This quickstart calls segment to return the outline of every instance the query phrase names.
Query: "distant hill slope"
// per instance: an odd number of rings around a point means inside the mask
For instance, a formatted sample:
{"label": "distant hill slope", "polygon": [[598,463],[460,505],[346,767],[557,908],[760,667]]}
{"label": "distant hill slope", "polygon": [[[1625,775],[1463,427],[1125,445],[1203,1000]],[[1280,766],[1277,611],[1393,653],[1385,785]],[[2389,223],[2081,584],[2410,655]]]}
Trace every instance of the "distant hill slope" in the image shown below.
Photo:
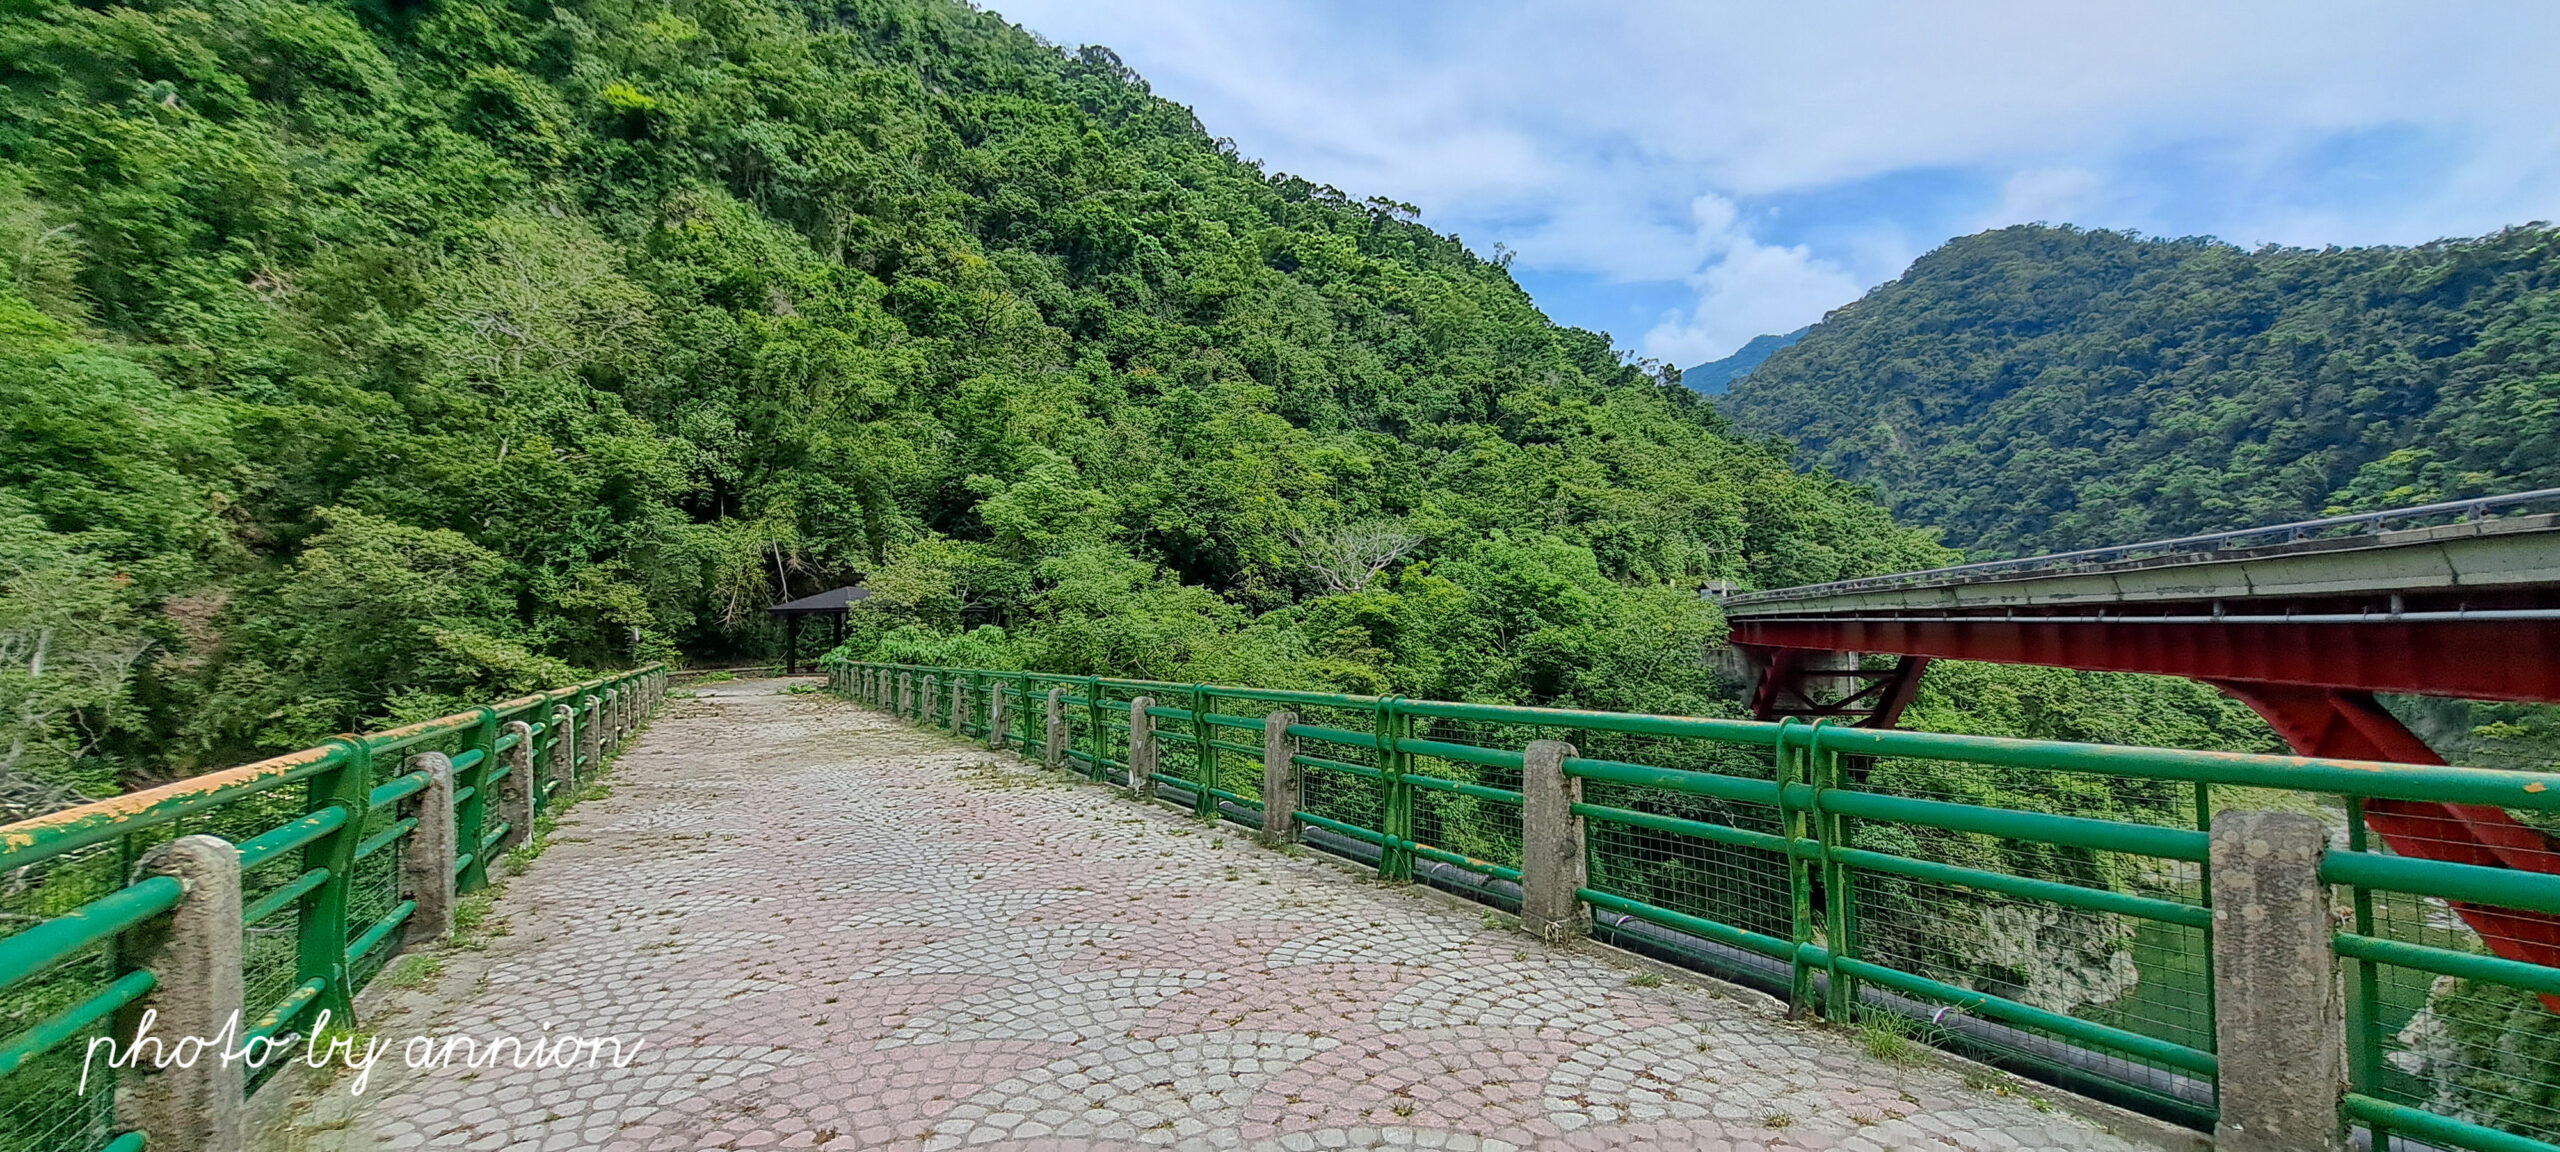
{"label": "distant hill slope", "polygon": [[1765,334],[1755,337],[1735,352],[1719,360],[1711,361],[1683,371],[1681,382],[1698,393],[1709,396],[1724,394],[1733,381],[1749,373],[1776,352],[1796,343],[1811,329],[1810,325],[1782,335]]}
{"label": "distant hill slope", "polygon": [[1816,325],[1796,344],[1739,380],[1718,404],[1746,430],[1795,439],[1803,462],[1879,488],[1902,522],[1945,527],[1948,542],[1978,555],[2013,554],[2240,527],[2319,514],[2325,509],[2378,507],[2560,484],[2560,232],[2540,225],[2411,248],[2245,250],[2210,240],[2156,240],[2105,231],[2023,225],[1958,239],[1918,260],[1905,274]]}

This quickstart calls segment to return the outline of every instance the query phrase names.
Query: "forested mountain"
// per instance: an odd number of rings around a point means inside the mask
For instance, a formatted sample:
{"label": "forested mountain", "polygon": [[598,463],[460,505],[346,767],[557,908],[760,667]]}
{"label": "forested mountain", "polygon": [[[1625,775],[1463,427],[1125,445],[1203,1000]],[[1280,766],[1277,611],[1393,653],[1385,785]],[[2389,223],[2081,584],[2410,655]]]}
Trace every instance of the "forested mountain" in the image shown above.
{"label": "forested mountain", "polygon": [[950,0],[587,2],[208,0],[129,7],[30,1],[0,14],[0,671],[6,801],[21,811],[651,657],[767,652],[765,603],[867,577],[862,650],[1095,672],[1683,711],[1716,708],[1700,653],[1722,626],[1694,589],[1708,578],[1770,586],[1925,565],[1945,553],[1856,492],[1736,437],[1690,393],[1632,368],[1603,335],[1551,325],[1500,267],[1413,222],[1413,209],[1261,171],[1098,48],[1069,53]]}
{"label": "forested mountain", "polygon": [[1775,353],[1796,343],[1811,329],[1807,326],[1786,334],[1765,334],[1755,337],[1727,356],[1684,370],[1681,379],[1683,385],[1703,395],[1713,396],[1723,394],[1735,380],[1749,373]]}
{"label": "forested mountain", "polygon": [[1904,523],[1945,527],[1947,541],[1978,556],[2016,554],[2235,528],[2318,515],[2560,484],[2560,234],[2538,224],[2485,237],[2404,248],[2245,250],[2210,240],[2155,240],[2112,232],[2024,225],[1957,239],[1826,320],[1736,384],[1720,405],[1745,429],[1795,440],[1803,462],[1877,487]]}

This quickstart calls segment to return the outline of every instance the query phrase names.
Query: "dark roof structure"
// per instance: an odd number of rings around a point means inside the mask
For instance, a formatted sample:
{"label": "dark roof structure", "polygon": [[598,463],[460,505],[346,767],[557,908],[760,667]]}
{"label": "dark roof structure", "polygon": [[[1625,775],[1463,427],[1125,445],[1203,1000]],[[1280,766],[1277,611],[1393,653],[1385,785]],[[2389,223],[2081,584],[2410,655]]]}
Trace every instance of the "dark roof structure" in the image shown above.
{"label": "dark roof structure", "polygon": [[873,594],[867,587],[857,585],[838,588],[771,606],[767,611],[778,616],[798,616],[822,614],[840,614],[848,611],[851,606],[869,598]]}
{"label": "dark roof structure", "polygon": [[786,674],[797,672],[800,655],[799,634],[803,618],[814,617],[832,621],[832,644],[839,645],[844,641],[851,608],[872,596],[867,586],[856,585],[837,588],[771,606],[767,611],[784,624],[784,662]]}

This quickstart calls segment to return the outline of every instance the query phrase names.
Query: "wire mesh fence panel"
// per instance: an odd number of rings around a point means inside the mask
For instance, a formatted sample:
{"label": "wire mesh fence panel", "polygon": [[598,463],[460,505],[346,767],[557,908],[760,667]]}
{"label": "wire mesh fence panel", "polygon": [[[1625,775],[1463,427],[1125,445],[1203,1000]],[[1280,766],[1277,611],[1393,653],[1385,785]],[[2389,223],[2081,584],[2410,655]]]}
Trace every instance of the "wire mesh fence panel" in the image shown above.
{"label": "wire mesh fence panel", "polygon": [[[1414,840],[1421,844],[1464,857],[1482,872],[1484,864],[1516,872],[1522,863],[1521,769],[1507,765],[1492,765],[1414,753],[1405,768],[1409,776],[1448,782],[1456,787],[1442,788],[1419,784],[1415,790]],[[1494,721],[1423,717],[1414,720],[1413,739],[1511,752],[1521,751],[1535,736],[1528,726]],[[1480,789],[1509,794],[1495,797]]]}
{"label": "wire mesh fence panel", "polygon": [[[83,1064],[91,1039],[108,1035],[111,1021],[101,1020],[0,1079],[0,1152],[49,1152],[100,1147],[111,1134],[115,1074],[102,1060],[89,1062],[85,1092],[82,1086]],[[69,913],[124,886],[135,850],[121,841],[110,841],[0,874],[0,937]],[[108,945],[102,944],[0,991],[0,1038],[15,1037],[107,991],[118,975]]]}
{"label": "wire mesh fence panel", "polygon": [[1006,742],[1014,749],[1028,755],[1037,755],[1044,739],[1045,711],[1045,688],[1032,682],[1027,675],[1017,673],[1002,679],[1001,688],[1007,699],[1007,723]]}
{"label": "wire mesh fence panel", "polygon": [[[1384,792],[1378,774],[1379,757],[1374,747],[1363,743],[1347,743],[1303,735],[1297,739],[1297,761],[1301,770],[1300,812],[1373,833],[1382,832],[1385,822]],[[1296,727],[1325,729],[1368,737],[1374,730],[1376,711],[1372,705],[1289,705],[1296,714]]]}
{"label": "wire mesh fence panel", "polygon": [[[1151,721],[1156,738],[1157,762],[1155,772],[1164,779],[1183,781],[1182,786],[1196,807],[1198,790],[1210,783],[1206,770],[1215,751],[1203,749],[1189,717],[1193,704],[1192,693],[1184,690],[1161,689],[1145,693],[1161,709],[1180,712],[1181,716],[1152,716]],[[1132,690],[1132,699],[1142,693]]]}
{"label": "wire mesh fence panel", "polygon": [[[1262,804],[1263,791],[1262,734],[1259,728],[1227,726],[1213,722],[1205,722],[1205,736],[1213,745],[1214,765],[1213,788],[1222,800],[1258,809]],[[1213,691],[1202,693],[1200,707],[1204,716],[1229,716],[1257,720],[1261,715],[1252,702],[1219,695]]]}
{"label": "wire mesh fence panel", "polygon": [[[1852,878],[1856,929],[1850,955],[1898,970],[2205,1052],[2214,1051],[2210,935],[2202,927],[2011,895],[1979,887],[1859,870]],[[1997,809],[2165,827],[2197,827],[2207,799],[2197,784],[2103,774],[2012,769],[1966,762],[1889,758],[1868,764],[1843,762],[1842,775],[1857,791]],[[2110,893],[2124,893],[2199,908],[2207,903],[2203,868],[2197,863],[1880,819],[1845,819],[1846,845],[1904,858]],[[2211,1108],[2212,1085],[2168,1066],[2085,1040],[2014,1028],[1975,1032],[1970,1047],[2002,1049],[2001,1057],[2113,1080],[2172,1107]]]}
{"label": "wire mesh fence panel", "polygon": [[[1978,992],[2203,1051],[2214,1049],[2209,938],[2202,929],[1901,876],[1860,871],[1852,876],[1857,928],[1851,952],[1859,959],[1970,992]],[[2104,1077],[2170,1105],[2210,1108],[2212,1084],[2166,1064],[2086,1039],[2009,1024],[1964,1032],[1963,1046],[2077,1075]],[[1965,1006],[1963,997],[1932,998],[1921,1028],[1934,1043],[1959,1039],[1948,1024]]]}
{"label": "wire mesh fence panel", "polygon": [[[1596,818],[1587,822],[1588,868],[1592,889],[1784,941],[1795,937],[1796,909],[1788,859],[1783,852]],[[1585,804],[1768,835],[1783,834],[1781,815],[1772,807],[1596,781],[1584,782]]]}
{"label": "wire mesh fence panel", "polygon": [[[2560,997],[2545,997],[2508,982],[2443,975],[2388,963],[2357,962],[2349,964],[2349,992],[2355,1003],[2350,1046],[2359,1092],[2460,1121],[2551,1143],[2560,1143],[2560,1014]],[[2375,889],[2356,891],[2353,901],[2360,934],[2474,955],[2495,955],[2505,923],[2495,917],[2469,916],[2440,898]],[[2512,930],[2519,936],[2530,929],[2518,922]]]}
{"label": "wire mesh fence panel", "polygon": [[990,701],[990,679],[983,674],[971,672],[962,678],[967,689],[965,697],[955,701],[955,709],[959,717],[958,728],[963,736],[983,738],[988,730],[987,724]]}
{"label": "wire mesh fence panel", "polygon": [[[349,876],[346,899],[347,936],[341,947],[351,947],[397,910],[401,900],[401,863],[406,853],[407,835],[391,837],[371,854],[356,861]],[[410,771],[408,757],[430,750],[444,751],[448,756],[462,748],[460,739],[447,738],[393,755],[378,756],[372,761],[368,787],[378,787]],[[393,804],[367,812],[357,823],[357,839],[360,846],[376,840],[399,824],[401,805]],[[388,943],[349,962],[348,975],[351,988],[361,989],[379,970],[395,949]],[[458,845],[457,852],[472,852],[477,845]]]}

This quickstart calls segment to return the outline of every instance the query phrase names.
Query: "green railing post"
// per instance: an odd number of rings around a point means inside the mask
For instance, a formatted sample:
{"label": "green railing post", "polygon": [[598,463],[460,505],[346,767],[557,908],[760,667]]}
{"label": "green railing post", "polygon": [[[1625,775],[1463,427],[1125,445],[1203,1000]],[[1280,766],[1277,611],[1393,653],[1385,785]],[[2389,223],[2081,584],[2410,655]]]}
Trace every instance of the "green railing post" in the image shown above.
{"label": "green railing post", "polygon": [[1791,943],[1797,947],[1790,960],[1791,973],[1788,1017],[1801,1018],[1813,1009],[1811,969],[1802,949],[1814,938],[1812,872],[1801,849],[1810,839],[1808,814],[1788,799],[1789,785],[1809,783],[1809,756],[1791,740],[1791,734],[1802,729],[1798,721],[1791,717],[1781,721],[1775,753],[1780,790],[1778,800],[1782,834],[1786,842],[1786,866],[1792,906]]}
{"label": "green railing post", "polygon": [[601,701],[590,686],[580,689],[577,728],[579,735],[579,743],[576,754],[576,779],[582,783],[601,771],[605,755],[601,731]]}
{"label": "green railing post", "polygon": [[454,786],[456,795],[465,797],[455,810],[457,852],[469,855],[469,864],[455,877],[456,892],[465,894],[487,886],[487,853],[482,847],[489,789],[488,778],[497,761],[496,740],[500,729],[496,709],[484,705],[476,709],[481,721],[469,731],[467,750],[480,752],[478,760],[465,771],[457,774]]}
{"label": "green railing post", "polygon": [[298,912],[296,947],[296,981],[303,986],[318,982],[318,994],[304,1012],[328,1011],[341,1027],[354,1024],[346,954],[349,940],[347,903],[356,850],[364,835],[371,782],[371,748],[363,737],[347,735],[329,741],[347,750],[340,764],[312,778],[308,785],[306,816],[333,806],[343,809],[347,818],[333,831],[303,848],[302,870],[326,869],[326,879],[302,899]]}
{"label": "green railing post", "polygon": [[1018,727],[1019,739],[1016,746],[1027,758],[1032,744],[1033,723],[1029,707],[1032,685],[1031,676],[1028,670],[1017,674],[1019,683],[1016,705],[1013,711],[1013,718]]}
{"label": "green railing post", "polygon": [[1220,779],[1218,754],[1212,743],[1212,732],[1205,716],[1214,710],[1214,698],[1205,684],[1195,684],[1192,689],[1190,725],[1193,738],[1196,782],[1194,817],[1205,820],[1215,820],[1220,812],[1216,793]]}
{"label": "green railing post", "polygon": [[1409,757],[1401,750],[1400,741],[1410,736],[1410,717],[1402,713],[1400,697],[1380,698],[1374,712],[1373,731],[1378,752],[1379,784],[1381,795],[1381,830],[1385,839],[1379,858],[1379,878],[1396,882],[1411,882],[1413,874],[1415,827],[1414,788],[1404,777]]}
{"label": "green railing post", "polygon": [[[2200,959],[2203,976],[2204,1019],[2208,1021],[2198,1045],[2203,1051],[2219,1053],[2218,1027],[2210,1022],[2218,1020],[2216,973],[2213,957],[2213,930],[2209,921],[2202,931],[2203,947]],[[2196,830],[2210,834],[2213,813],[2210,783],[2199,781],[2194,784],[2194,813]],[[2213,874],[2209,857],[2199,864],[2200,885],[2198,893],[2201,905],[2209,911],[2213,906]],[[2220,1077],[2211,1077],[2215,1111],[2219,1112],[2221,1091]],[[2346,1034],[2351,1037],[2355,1034],[2350,1029]]]}
{"label": "green railing post", "polygon": [[1814,793],[1813,827],[1821,850],[1828,965],[1824,1012],[1833,1022],[1855,1022],[1860,999],[1855,977],[1845,974],[1841,961],[1855,958],[1857,925],[1854,875],[1833,850],[1854,847],[1849,838],[1849,816],[1824,811],[1825,792],[1842,787],[1842,759],[1839,754],[1818,747],[1827,720],[1817,720],[1807,739]]}
{"label": "green railing post", "polygon": [[[2383,1094],[2383,1057],[2388,1036],[2383,1025],[2383,1005],[2380,998],[2378,964],[2369,958],[2353,958],[2353,976],[2345,1006],[2349,1075],[2352,1092],[2375,1097]],[[2363,797],[2344,797],[2348,823],[2348,851],[2359,853],[2370,851]],[[2373,894],[2370,888],[2360,885],[2350,887],[2355,934],[2367,937],[2375,935]],[[2373,1148],[2390,1148],[2392,1132],[2368,1120]]]}
{"label": "green railing post", "polygon": [[567,694],[556,690],[542,694],[537,714],[543,725],[536,752],[536,774],[533,783],[537,819],[556,803],[552,789],[553,782],[566,780],[559,772],[559,760],[562,742],[569,738],[562,717]]}
{"label": "green railing post", "polygon": [[1096,779],[1104,779],[1106,751],[1101,682],[1100,677],[1088,677],[1086,688],[1088,715],[1090,759],[1087,766],[1089,775]]}

